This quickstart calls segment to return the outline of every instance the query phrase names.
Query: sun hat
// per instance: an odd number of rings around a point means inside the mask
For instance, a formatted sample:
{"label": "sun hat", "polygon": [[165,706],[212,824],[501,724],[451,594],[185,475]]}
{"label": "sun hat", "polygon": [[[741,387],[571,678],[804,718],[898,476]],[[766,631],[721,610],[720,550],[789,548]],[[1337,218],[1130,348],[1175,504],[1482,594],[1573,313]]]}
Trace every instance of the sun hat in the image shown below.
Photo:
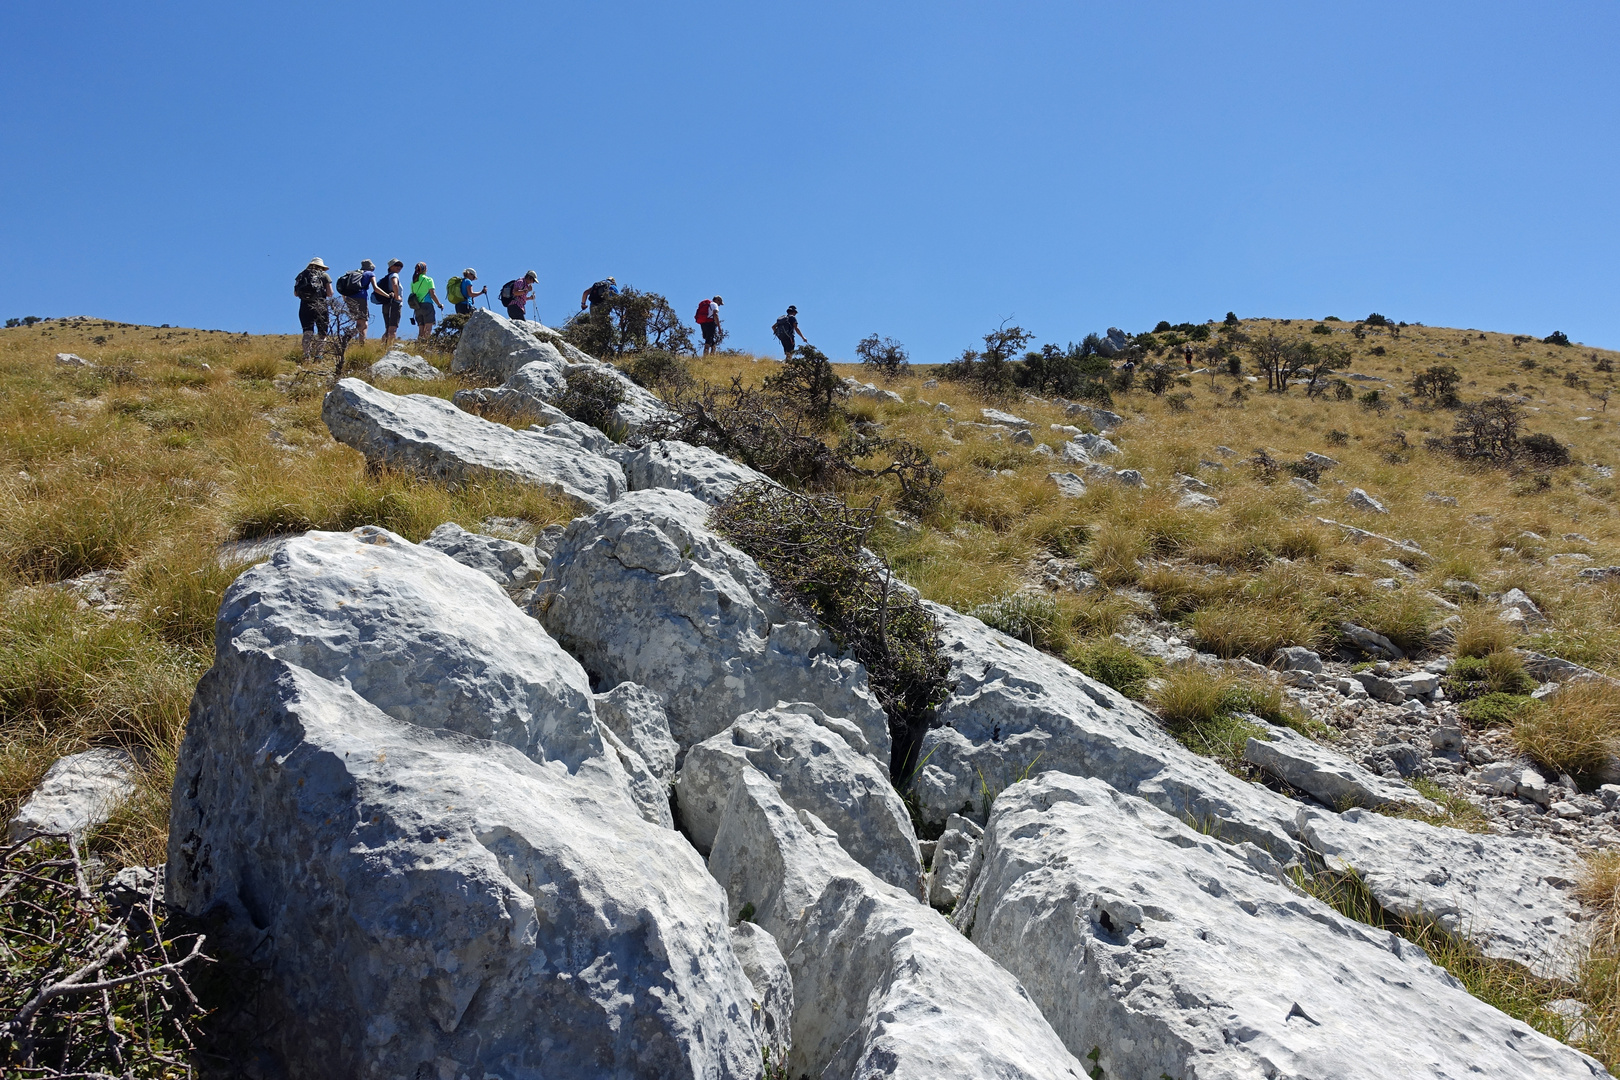
{"label": "sun hat", "polygon": [[360,264],[360,269],[364,271],[373,271],[375,268],[375,264],[370,259],[363,259]]}
{"label": "sun hat", "polygon": [[463,272],[464,277],[476,278],[477,276],[476,271],[471,268],[466,268]]}
{"label": "sun hat", "polygon": [[403,261],[397,258],[393,258],[389,260],[388,266],[391,268],[395,266],[403,267],[405,265]]}
{"label": "sun hat", "polygon": [[537,280],[538,276],[536,272],[532,270],[527,270],[524,276],[526,280]]}
{"label": "sun hat", "polygon": [[718,295],[713,297],[713,302],[719,304],[724,304],[722,297]]}
{"label": "sun hat", "polygon": [[319,257],[313,257],[307,265],[324,269],[327,268],[326,264]]}
{"label": "sun hat", "polygon": [[792,314],[797,314],[797,308],[793,305],[789,305],[787,309],[787,313]]}
{"label": "sun hat", "polygon": [[609,282],[616,284],[616,277],[610,276],[605,279]]}

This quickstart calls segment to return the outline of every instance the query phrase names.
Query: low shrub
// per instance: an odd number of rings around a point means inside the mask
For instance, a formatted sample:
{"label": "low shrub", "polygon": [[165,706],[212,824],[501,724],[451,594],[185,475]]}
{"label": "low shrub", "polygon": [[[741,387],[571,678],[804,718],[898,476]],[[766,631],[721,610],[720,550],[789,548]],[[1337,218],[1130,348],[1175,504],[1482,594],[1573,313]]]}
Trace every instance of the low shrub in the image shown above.
{"label": "low shrub", "polygon": [[1068,624],[1055,599],[1049,594],[1023,591],[1002,595],[989,602],[970,609],[967,613],[1001,632],[1045,651],[1060,652],[1068,645]]}
{"label": "low shrub", "polygon": [[1125,645],[1110,638],[1103,638],[1070,650],[1066,657],[1070,664],[1087,676],[1116,690],[1128,697],[1141,700],[1147,692],[1148,683],[1161,666],[1157,661],[1140,655]]}
{"label": "low shrub", "polygon": [[894,339],[880,336],[874,333],[860,341],[856,347],[856,355],[862,364],[877,371],[885,378],[897,378],[909,364],[909,354],[903,345]]}
{"label": "low shrub", "polygon": [[1524,695],[1489,692],[1471,700],[1464,701],[1459,710],[1463,717],[1476,727],[1484,727],[1512,725],[1524,712],[1535,704],[1534,699]]}
{"label": "low shrub", "polygon": [[800,494],[770,483],[742,484],[711,513],[714,529],[756,560],[788,602],[824,628],[867,668],[870,685],[890,717],[893,751],[890,776],[904,779],[915,766],[915,751],[934,707],[948,695],[949,662],[942,650],[937,622],[914,594],[894,580],[892,569],[869,551],[866,541],[878,517],[874,510],[851,508],[837,497]]}
{"label": "low shrub", "polygon": [[691,388],[694,382],[689,363],[682,357],[664,350],[651,349],[632,354],[621,366],[626,375],[639,385],[670,397],[677,396]]}
{"label": "low shrub", "polygon": [[555,401],[555,406],[575,420],[597,428],[619,441],[623,439],[624,429],[614,412],[626,397],[622,382],[606,372],[577,368],[566,375],[567,388]]}

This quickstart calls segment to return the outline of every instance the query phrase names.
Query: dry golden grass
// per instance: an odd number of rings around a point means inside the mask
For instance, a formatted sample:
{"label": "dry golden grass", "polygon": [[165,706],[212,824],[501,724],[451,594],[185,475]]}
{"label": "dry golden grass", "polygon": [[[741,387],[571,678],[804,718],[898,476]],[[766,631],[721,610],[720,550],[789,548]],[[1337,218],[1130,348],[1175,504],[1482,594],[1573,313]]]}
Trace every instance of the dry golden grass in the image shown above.
{"label": "dry golden grass", "polygon": [[1537,761],[1555,770],[1576,775],[1594,775],[1608,759],[1620,751],[1620,690],[1608,683],[1596,680],[1566,682],[1558,691],[1522,713],[1514,723],[1513,736],[1520,750]]}

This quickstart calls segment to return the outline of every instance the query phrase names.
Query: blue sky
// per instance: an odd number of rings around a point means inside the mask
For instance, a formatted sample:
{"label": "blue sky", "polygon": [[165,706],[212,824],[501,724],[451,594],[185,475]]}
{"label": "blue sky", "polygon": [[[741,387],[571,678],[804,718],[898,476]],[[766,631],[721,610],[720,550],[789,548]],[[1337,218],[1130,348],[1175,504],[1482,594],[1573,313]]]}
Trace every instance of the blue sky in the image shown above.
{"label": "blue sky", "polygon": [[368,258],[425,259],[439,282],[469,264],[493,285],[535,268],[544,319],[561,322],[589,282],[605,275],[668,295],[688,320],[700,296],[722,292],[734,344],[766,351],[771,319],[795,302],[810,340],[840,357],[871,331],[902,339],[920,363],[945,360],[1007,317],[1058,343],[1098,330],[1239,315],[1366,316],[1544,335],[1557,328],[1588,344],[1620,347],[1620,31],[1620,6],[1611,1],[1555,4],[934,3],[650,4],[107,4],[0,5],[0,157],[2,316],[77,314],[255,332],[297,331],[291,277],[315,253],[340,270]]}

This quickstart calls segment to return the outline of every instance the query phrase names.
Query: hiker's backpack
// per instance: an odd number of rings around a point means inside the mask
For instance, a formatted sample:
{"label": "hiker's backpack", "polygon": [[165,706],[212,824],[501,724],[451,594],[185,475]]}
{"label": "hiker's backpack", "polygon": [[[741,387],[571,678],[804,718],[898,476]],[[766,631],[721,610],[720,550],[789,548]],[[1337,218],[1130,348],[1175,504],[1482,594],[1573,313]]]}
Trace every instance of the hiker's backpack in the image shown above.
{"label": "hiker's backpack", "polygon": [[449,303],[454,304],[464,303],[466,299],[463,279],[458,276],[453,276],[448,279],[446,287],[446,298]]}
{"label": "hiker's backpack", "polygon": [[615,287],[604,280],[593,284],[588,293],[588,299],[592,305],[603,303],[611,295],[617,291]]}
{"label": "hiker's backpack", "polygon": [[335,285],[337,293],[346,297],[359,297],[362,293],[362,286],[363,272],[357,269],[346,272],[338,279]]}
{"label": "hiker's backpack", "polygon": [[781,340],[792,341],[793,327],[790,316],[784,315],[776,320],[772,326],[772,333]]}
{"label": "hiker's backpack", "polygon": [[504,305],[509,307],[514,305],[515,294],[519,283],[515,278],[504,284],[500,289],[498,299]]}
{"label": "hiker's backpack", "polygon": [[712,300],[708,299],[703,299],[698,305],[695,316],[695,321],[699,323],[705,323],[711,320],[712,304]]}
{"label": "hiker's backpack", "polygon": [[316,284],[316,275],[320,272],[313,268],[307,267],[295,277],[294,295],[302,300],[324,299],[323,293]]}

